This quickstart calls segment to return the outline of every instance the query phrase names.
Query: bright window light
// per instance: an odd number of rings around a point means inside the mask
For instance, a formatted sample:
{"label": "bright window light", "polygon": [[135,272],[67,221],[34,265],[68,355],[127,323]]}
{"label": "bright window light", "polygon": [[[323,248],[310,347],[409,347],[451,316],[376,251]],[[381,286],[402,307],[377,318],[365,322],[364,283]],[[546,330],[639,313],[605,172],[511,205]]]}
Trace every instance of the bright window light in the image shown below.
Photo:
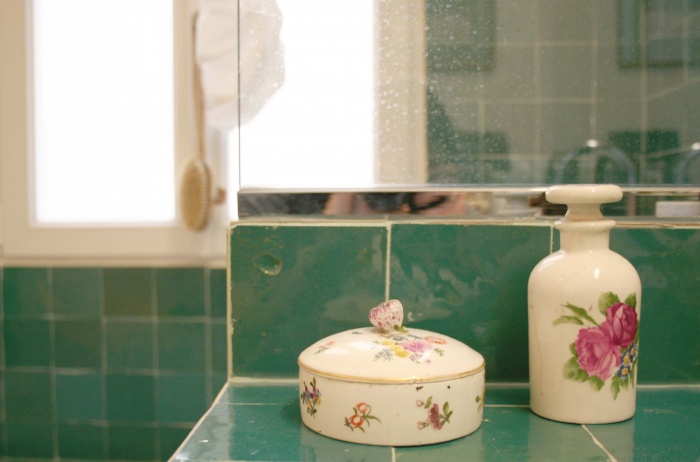
{"label": "bright window light", "polygon": [[[302,188],[311,184],[321,187],[339,188],[373,184],[374,146],[374,32],[373,1],[347,0],[329,2],[325,0],[277,0],[283,18],[280,39],[284,48],[284,82],[256,116],[241,128],[240,155],[241,188],[257,188],[280,187]],[[253,46],[244,35],[241,39],[240,47]],[[324,126],[309,138],[309,127]],[[303,150],[290,151],[289,146],[304,146]],[[307,127],[299,130],[302,123]]]}
{"label": "bright window light", "polygon": [[173,23],[172,0],[33,0],[34,182],[34,218],[38,224],[152,224],[173,222],[176,214],[173,93]]}

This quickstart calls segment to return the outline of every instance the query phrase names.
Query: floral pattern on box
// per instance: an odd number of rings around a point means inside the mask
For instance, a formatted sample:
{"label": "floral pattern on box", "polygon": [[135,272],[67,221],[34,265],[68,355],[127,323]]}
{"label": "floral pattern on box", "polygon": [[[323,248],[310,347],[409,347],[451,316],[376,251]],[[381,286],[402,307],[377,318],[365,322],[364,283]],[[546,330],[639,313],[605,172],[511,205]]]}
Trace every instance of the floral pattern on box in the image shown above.
{"label": "floral pattern on box", "polygon": [[580,329],[575,340],[570,346],[572,357],[564,364],[563,373],[565,378],[581,382],[587,382],[598,392],[609,382],[614,400],[620,392],[634,386],[639,344],[639,318],[636,309],[637,302],[635,293],[631,294],[622,302],[618,296],[610,291],[599,296],[598,310],[606,319],[598,323],[587,310],[569,303],[563,305],[570,313],[561,316],[554,321],[554,325],[565,324],[574,324],[586,327]]}
{"label": "floral pattern on box", "polygon": [[380,423],[381,423],[380,419],[370,414],[372,409],[368,403],[360,402],[353,409],[353,415],[345,418],[345,423],[343,424],[352,431],[358,429],[364,433],[365,433],[365,424],[368,428],[370,425],[370,421],[375,420]]}
{"label": "floral pattern on box", "polygon": [[317,413],[317,406],[319,406],[321,402],[321,394],[320,390],[316,386],[316,378],[314,377],[310,383],[311,389],[310,391],[305,381],[304,384],[304,391],[300,395],[300,399],[303,404],[306,405],[306,412],[310,415],[315,418],[315,414]]}
{"label": "floral pattern on box", "polygon": [[485,387],[484,385],[481,395],[477,395],[475,399],[475,401],[477,404],[477,412],[481,411],[483,409],[485,401]]}
{"label": "floral pattern on box", "polygon": [[407,332],[406,334],[386,336],[386,340],[378,341],[373,342],[381,349],[375,356],[375,360],[382,360],[386,361],[395,358],[407,358],[416,363],[427,364],[431,363],[430,357],[433,352],[442,357],[445,352],[438,346],[448,344],[445,340],[439,337],[433,336],[420,337]]}
{"label": "floral pattern on box", "polygon": [[445,424],[450,422],[450,419],[453,413],[449,406],[448,402],[444,403],[441,410],[440,406],[432,401],[433,397],[431,396],[424,403],[421,399],[416,402],[416,406],[424,408],[428,411],[426,420],[418,422],[417,426],[419,430],[429,427],[435,430],[441,430]]}

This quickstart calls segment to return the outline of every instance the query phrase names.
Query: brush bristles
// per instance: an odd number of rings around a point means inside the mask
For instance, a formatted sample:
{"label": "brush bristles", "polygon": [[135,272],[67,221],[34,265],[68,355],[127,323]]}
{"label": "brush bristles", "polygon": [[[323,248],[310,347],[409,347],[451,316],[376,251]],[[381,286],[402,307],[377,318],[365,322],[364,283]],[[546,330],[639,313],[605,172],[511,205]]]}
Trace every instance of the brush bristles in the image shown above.
{"label": "brush bristles", "polygon": [[188,163],[181,178],[180,199],[181,214],[187,227],[196,231],[201,231],[206,227],[209,217],[211,180],[209,170],[205,163],[199,160],[193,160]]}

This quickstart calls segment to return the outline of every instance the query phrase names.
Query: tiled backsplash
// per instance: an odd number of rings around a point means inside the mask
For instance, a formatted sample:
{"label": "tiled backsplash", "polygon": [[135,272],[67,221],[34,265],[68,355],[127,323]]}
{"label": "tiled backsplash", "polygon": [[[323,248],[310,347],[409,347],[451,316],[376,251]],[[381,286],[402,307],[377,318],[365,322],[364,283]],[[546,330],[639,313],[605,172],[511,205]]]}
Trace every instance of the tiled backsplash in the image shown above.
{"label": "tiled backsplash", "polygon": [[14,457],[77,459],[166,460],[175,450],[207,408],[226,380],[226,271],[200,268],[86,268],[12,267],[2,269],[2,333],[0,371],[0,455]]}
{"label": "tiled backsplash", "polygon": [[[226,380],[226,271],[200,268],[106,268],[12,267],[3,269],[0,356],[0,455],[5,457],[154,460],[169,458]],[[534,264],[559,246],[550,221],[486,222],[341,221],[264,222],[251,220],[237,224],[231,231],[231,299],[235,332],[233,336],[233,371],[236,376],[294,378],[297,373],[296,358],[303,349],[325,335],[367,324],[367,310],[388,297],[402,299],[407,312],[406,323],[459,338],[486,356],[488,382],[527,382],[527,281]],[[639,378],[642,383],[697,383],[700,378],[697,301],[700,297],[700,227],[636,226],[623,224],[612,231],[611,246],[637,266],[643,285],[640,370]]]}
{"label": "tiled backsplash", "polygon": [[[398,221],[313,222],[305,221],[294,223],[245,221],[231,229],[231,292],[234,327],[232,369],[236,377],[294,377],[297,373],[296,357],[303,349],[327,335],[368,324],[367,310],[387,298],[400,298],[407,313],[404,323],[455,337],[484,354],[489,382],[528,382],[527,319],[527,285],[530,272],[539,260],[558,248],[558,235],[550,221],[494,222],[412,222]],[[700,228],[622,224],[611,232],[611,248],[629,259],[639,272],[642,282],[641,349],[639,379],[641,383],[696,383],[700,380],[699,349],[700,310],[696,309],[700,293]]]}

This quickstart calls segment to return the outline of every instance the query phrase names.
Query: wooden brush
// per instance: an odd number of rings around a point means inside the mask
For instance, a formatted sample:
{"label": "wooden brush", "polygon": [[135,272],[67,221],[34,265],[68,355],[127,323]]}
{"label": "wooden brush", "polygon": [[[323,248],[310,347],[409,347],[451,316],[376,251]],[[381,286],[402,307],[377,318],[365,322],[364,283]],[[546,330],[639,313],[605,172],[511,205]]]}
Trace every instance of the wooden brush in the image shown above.
{"label": "wooden brush", "polygon": [[197,157],[188,161],[184,168],[180,181],[180,195],[179,200],[181,215],[187,227],[198,232],[205,229],[209,221],[212,204],[223,202],[223,190],[218,190],[216,199],[212,199],[212,173],[206,161],[205,121],[203,92],[201,74],[196,58],[196,14],[193,23],[192,44],[192,55],[194,98],[197,129]]}

